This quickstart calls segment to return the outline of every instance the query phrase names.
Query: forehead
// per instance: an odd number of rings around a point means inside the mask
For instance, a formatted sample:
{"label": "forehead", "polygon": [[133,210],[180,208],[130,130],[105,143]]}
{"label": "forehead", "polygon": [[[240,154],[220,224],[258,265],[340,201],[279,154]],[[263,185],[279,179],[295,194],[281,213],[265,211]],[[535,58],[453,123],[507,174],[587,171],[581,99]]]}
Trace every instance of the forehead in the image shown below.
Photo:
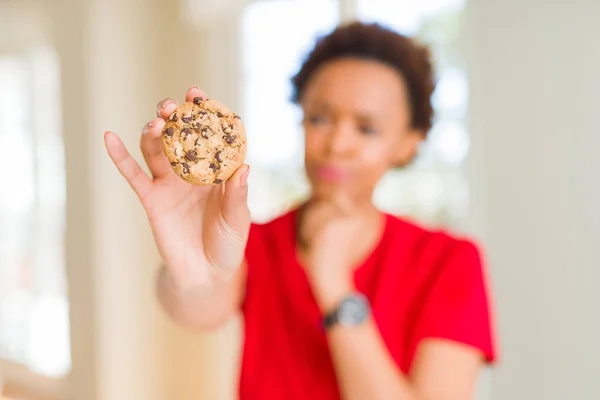
{"label": "forehead", "polygon": [[391,113],[398,113],[398,109],[407,111],[408,106],[407,93],[404,81],[398,72],[391,67],[378,61],[353,58],[344,58],[332,61],[320,67],[311,78],[306,86],[302,101],[304,106],[321,106],[335,109],[341,112],[346,111],[377,116],[385,115]]}

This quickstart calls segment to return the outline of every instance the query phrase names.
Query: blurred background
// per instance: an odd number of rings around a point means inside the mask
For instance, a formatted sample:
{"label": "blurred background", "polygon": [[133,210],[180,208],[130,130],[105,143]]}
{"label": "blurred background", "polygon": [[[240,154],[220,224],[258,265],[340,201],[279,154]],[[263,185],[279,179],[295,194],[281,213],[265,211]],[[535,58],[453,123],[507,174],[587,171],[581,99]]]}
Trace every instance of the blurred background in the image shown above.
{"label": "blurred background", "polygon": [[107,156],[103,144],[103,131],[117,131],[139,161],[138,139],[143,124],[154,116],[156,102],[168,96],[180,100],[189,86],[196,84],[243,116],[249,137],[250,205],[254,220],[267,221],[304,196],[307,190],[302,168],[303,142],[299,111],[288,101],[291,91],[289,79],[318,35],[329,32],[337,23],[356,19],[380,22],[428,43],[433,50],[439,82],[434,96],[436,123],[414,166],[387,174],[374,195],[379,207],[431,226],[445,226],[474,236],[484,244],[491,279],[501,355],[499,365],[481,375],[477,400],[518,399],[600,399],[600,292],[595,287],[600,281],[600,179],[600,128],[600,0],[145,0],[0,0],[0,393],[12,400],[235,399],[240,345],[240,320],[236,320],[217,332],[199,333],[182,330],[166,318],[154,297],[154,281],[159,261],[143,210]]}

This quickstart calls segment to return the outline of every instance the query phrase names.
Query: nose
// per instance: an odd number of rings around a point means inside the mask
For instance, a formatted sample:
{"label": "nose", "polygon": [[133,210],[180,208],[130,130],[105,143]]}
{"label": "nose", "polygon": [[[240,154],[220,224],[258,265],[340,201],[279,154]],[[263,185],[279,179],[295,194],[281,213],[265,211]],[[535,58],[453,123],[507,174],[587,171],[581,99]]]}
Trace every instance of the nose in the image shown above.
{"label": "nose", "polygon": [[352,153],[355,146],[354,133],[351,123],[343,121],[339,121],[334,126],[329,136],[328,144],[328,148],[330,155],[337,156],[343,156]]}

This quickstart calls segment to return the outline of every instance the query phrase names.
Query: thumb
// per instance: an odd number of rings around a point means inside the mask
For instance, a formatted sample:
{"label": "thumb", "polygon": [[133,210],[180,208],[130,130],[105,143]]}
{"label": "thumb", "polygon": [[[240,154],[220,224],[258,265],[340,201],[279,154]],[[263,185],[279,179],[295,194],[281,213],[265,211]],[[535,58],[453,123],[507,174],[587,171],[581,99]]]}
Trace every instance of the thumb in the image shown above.
{"label": "thumb", "polygon": [[248,232],[251,220],[250,213],[247,202],[248,194],[248,188],[247,181],[250,170],[249,165],[245,164],[239,168],[225,184],[225,188],[222,206],[222,214],[225,221],[235,232],[245,238]]}

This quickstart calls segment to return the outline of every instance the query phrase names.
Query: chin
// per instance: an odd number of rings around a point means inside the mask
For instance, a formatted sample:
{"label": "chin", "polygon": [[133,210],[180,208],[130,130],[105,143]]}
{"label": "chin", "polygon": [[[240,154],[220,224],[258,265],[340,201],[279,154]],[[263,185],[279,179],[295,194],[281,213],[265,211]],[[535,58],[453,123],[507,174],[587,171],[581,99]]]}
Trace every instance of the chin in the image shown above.
{"label": "chin", "polygon": [[343,191],[344,192],[350,192],[349,188],[348,188],[343,185],[333,183],[323,182],[317,182],[319,183],[313,181],[312,185],[312,189],[311,193],[313,198],[327,198],[331,196],[335,192]]}

